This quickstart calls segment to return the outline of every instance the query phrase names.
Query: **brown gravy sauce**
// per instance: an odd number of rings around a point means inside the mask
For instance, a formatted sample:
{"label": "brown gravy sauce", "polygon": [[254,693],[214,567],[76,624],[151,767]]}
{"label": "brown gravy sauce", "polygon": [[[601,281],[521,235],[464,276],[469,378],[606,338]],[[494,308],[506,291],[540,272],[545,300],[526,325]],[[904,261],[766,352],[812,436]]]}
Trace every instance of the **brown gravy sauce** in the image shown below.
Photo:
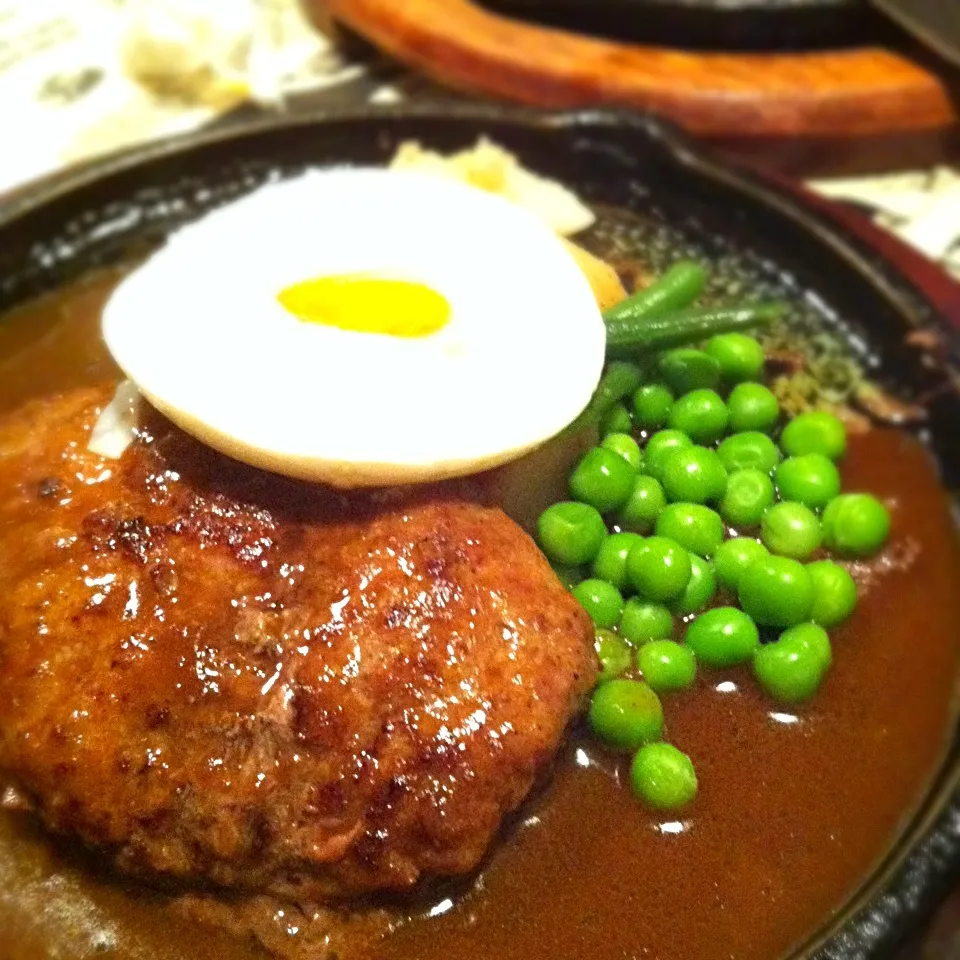
{"label": "brown gravy sauce", "polygon": [[[892,504],[895,528],[884,560],[863,573],[864,595],[852,621],[834,634],[835,665],[818,699],[798,710],[779,709],[762,697],[745,671],[702,672],[696,688],[666,703],[668,738],[694,757],[702,790],[692,807],[673,817],[648,814],[619,783],[621,762],[575,732],[558,763],[555,778],[493,854],[481,875],[466,892],[438,893],[417,907],[395,906],[397,927],[371,954],[383,960],[558,960],[562,958],[688,960],[773,960],[804,941],[838,911],[868,876],[912,818],[942,760],[955,713],[960,633],[960,553],[948,505],[926,450],[906,434],[874,430],[854,440],[843,470],[846,489],[870,489]],[[210,894],[185,899],[144,889],[99,870],[94,858],[47,837],[25,814],[0,813],[0,956],[7,959],[110,957],[127,960],[252,960],[270,950],[311,959],[324,956],[328,918],[265,900],[240,901]],[[116,376],[97,334],[99,311],[116,277],[102,275],[20,311],[0,326],[0,414],[33,397]]]}

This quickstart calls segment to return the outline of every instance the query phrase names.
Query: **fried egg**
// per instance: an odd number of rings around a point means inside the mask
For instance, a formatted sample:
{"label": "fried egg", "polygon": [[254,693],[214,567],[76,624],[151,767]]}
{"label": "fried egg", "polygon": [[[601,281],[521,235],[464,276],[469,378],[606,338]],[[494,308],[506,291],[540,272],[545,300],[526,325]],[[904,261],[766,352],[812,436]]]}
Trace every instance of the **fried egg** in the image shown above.
{"label": "fried egg", "polygon": [[535,216],[501,198],[456,183],[417,174],[369,168],[337,168],[269,184],[183,228],[120,284],[104,309],[103,334],[112,356],[149,402],[191,435],[233,458],[274,472],[343,488],[421,482],[471,474],[518,458],[561,431],[586,406],[601,375],[605,343],[604,324],[588,283],[558,238]]}

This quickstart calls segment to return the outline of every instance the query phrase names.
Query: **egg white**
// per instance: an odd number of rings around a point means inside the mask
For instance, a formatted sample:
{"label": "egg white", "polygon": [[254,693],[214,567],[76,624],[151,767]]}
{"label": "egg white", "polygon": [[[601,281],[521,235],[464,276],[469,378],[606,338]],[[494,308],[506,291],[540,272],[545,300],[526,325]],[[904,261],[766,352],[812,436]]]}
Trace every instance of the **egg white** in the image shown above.
{"label": "egg white", "polygon": [[[415,174],[363,168],[340,168],[314,172],[263,187],[175,233],[164,247],[122,282],[105,307],[102,332],[111,354],[150,402],[186,431],[229,456],[267,470],[345,488],[426,481],[469,474],[513,460],[555,435],[584,409],[601,375],[605,338],[603,322],[587,281],[555,235],[531,214],[499,198],[460,184]],[[280,290],[311,277],[364,273],[423,283],[445,296],[451,307],[451,319],[441,331],[421,339],[348,331],[299,321],[276,301]]]}

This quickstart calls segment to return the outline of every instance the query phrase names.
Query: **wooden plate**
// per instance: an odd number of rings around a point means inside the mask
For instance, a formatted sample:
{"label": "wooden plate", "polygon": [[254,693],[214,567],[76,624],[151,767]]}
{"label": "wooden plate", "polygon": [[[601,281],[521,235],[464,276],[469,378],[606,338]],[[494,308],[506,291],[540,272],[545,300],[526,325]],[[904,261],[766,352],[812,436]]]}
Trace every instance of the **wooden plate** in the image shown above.
{"label": "wooden plate", "polygon": [[624,44],[512,20],[484,10],[468,0],[301,0],[314,20],[340,22],[399,60],[455,88],[545,107],[615,104],[654,110],[672,117],[690,131],[716,137],[774,137],[793,136],[843,138],[936,129],[954,125],[958,115],[945,81],[894,51],[870,47],[819,52],[763,54],[695,53],[676,49]]}

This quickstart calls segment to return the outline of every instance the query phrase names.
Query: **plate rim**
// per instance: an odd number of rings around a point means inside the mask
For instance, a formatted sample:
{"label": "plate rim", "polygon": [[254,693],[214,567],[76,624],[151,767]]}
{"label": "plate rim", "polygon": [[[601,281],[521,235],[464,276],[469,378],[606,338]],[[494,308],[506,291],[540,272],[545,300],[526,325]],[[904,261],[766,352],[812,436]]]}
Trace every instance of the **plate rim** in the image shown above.
{"label": "plate rim", "polygon": [[[112,151],[31,181],[0,197],[0,230],[9,229],[13,222],[103,179],[135,170],[139,166],[229,142],[292,129],[304,129],[339,122],[364,122],[416,120],[511,123],[557,131],[584,129],[626,130],[641,135],[681,167],[747,195],[811,233],[911,318],[921,311],[941,317],[940,311],[923,289],[893,263],[840,222],[804,202],[805,189],[787,189],[778,179],[721,154],[714,147],[690,134],[671,121],[648,112],[606,107],[559,110],[498,104],[409,102],[389,105],[329,106],[293,113],[269,113],[236,119],[230,114],[208,126],[196,130]],[[960,331],[960,323],[946,317],[949,326]]]}

